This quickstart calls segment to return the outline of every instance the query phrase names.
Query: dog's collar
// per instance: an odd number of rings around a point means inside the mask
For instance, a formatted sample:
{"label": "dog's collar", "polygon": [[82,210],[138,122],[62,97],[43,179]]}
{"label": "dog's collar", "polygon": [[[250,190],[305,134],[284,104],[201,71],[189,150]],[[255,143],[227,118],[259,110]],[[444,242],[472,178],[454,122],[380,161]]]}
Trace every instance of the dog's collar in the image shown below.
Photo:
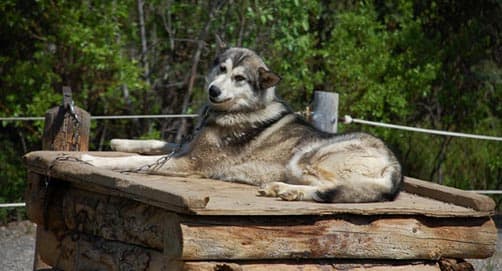
{"label": "dog's collar", "polygon": [[250,127],[258,127],[262,126],[271,120],[278,119],[282,118],[285,114],[289,114],[291,111],[284,104],[279,102],[276,102],[271,104],[264,108],[254,111],[246,112],[248,111],[240,112],[231,112],[217,111],[213,109],[209,109],[207,121],[208,124],[214,124],[221,127],[225,127],[230,128],[235,127],[241,129],[243,128],[246,129]]}
{"label": "dog's collar", "polygon": [[257,123],[252,123],[254,124],[245,128],[237,129],[222,137],[222,141],[227,145],[242,145],[247,143],[255,138],[267,129],[278,122],[286,116],[291,113],[287,111],[283,111],[278,115],[273,118],[260,122],[258,126]]}

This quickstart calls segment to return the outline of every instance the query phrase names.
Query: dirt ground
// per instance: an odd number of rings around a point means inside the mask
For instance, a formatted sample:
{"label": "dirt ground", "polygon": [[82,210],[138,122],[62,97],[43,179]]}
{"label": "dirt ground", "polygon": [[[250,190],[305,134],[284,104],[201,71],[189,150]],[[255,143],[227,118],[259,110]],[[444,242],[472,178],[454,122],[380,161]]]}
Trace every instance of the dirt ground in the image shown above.
{"label": "dirt ground", "polygon": [[[32,270],[33,264],[36,228],[34,224],[28,221],[24,221],[20,222],[14,222],[0,227],[0,271],[21,271]],[[497,250],[494,256],[488,259],[482,260],[467,260],[475,266],[475,270],[480,271],[493,271],[502,270],[502,232],[499,228],[499,236],[497,244]]]}
{"label": "dirt ground", "polygon": [[0,271],[21,271],[32,270],[33,266],[33,262],[35,242],[35,235],[36,229],[35,224],[28,221],[24,221],[18,222],[9,223],[8,225],[0,226]]}

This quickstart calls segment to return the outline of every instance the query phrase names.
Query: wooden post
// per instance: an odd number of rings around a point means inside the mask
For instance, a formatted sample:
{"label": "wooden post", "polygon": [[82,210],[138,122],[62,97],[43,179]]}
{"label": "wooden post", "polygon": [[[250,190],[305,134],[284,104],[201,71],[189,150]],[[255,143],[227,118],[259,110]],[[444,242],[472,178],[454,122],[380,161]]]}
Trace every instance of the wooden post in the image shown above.
{"label": "wooden post", "polygon": [[[74,106],[71,89],[71,87],[63,86],[63,101],[62,105],[50,109],[45,113],[44,134],[42,140],[42,150],[67,151],[88,151],[89,142],[90,120],[90,114],[81,108]],[[40,240],[41,233],[40,225],[37,225],[37,232],[33,270],[37,270],[51,267],[43,262],[40,256],[39,252],[44,244],[44,240]],[[46,202],[50,201],[49,186],[47,183],[46,192]],[[29,182],[40,182],[40,179],[34,179]]]}
{"label": "wooden post", "polygon": [[326,92],[322,91],[315,91],[313,101],[313,111],[312,122],[315,127],[325,132],[333,133],[337,133],[338,111],[338,105],[339,97],[337,93]]}
{"label": "wooden post", "polygon": [[63,105],[49,109],[45,115],[45,125],[42,146],[43,144],[42,150],[69,151],[88,151],[89,134],[90,126],[90,114],[81,108],[74,106],[72,96],[71,89],[68,87],[63,87]]}

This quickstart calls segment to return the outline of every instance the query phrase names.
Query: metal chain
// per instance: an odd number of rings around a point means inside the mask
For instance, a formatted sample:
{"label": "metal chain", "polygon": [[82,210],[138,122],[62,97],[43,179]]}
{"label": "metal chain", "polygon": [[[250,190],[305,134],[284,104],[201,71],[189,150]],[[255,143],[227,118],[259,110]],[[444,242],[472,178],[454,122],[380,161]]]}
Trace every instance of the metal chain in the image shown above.
{"label": "metal chain", "polygon": [[178,144],[176,148],[168,154],[161,157],[153,163],[144,165],[134,170],[130,170],[120,171],[122,173],[137,173],[153,171],[157,170],[174,157],[183,147],[187,143],[191,141],[197,133],[201,130],[205,123],[209,115],[210,111],[209,107],[205,107],[201,115],[201,121],[194,130],[195,131],[191,134],[183,137],[180,144]]}
{"label": "metal chain", "polygon": [[67,104],[65,109],[72,119],[73,128],[73,132],[71,146],[70,145],[72,151],[78,151],[80,148],[80,133],[79,135],[80,130],[80,126],[81,122],[75,110],[74,103],[73,99],[69,104]]}
{"label": "metal chain", "polygon": [[69,103],[66,109],[68,110],[70,114],[74,119],[77,122],[75,123],[80,123],[80,121],[77,114],[76,114],[74,105],[74,101],[72,99],[71,103]]}
{"label": "metal chain", "polygon": [[[153,171],[157,170],[174,157],[183,147],[187,143],[191,141],[194,137],[201,129],[204,125],[209,115],[209,110],[207,107],[203,112],[202,116],[201,121],[195,129],[193,133],[187,136],[183,136],[181,143],[177,145],[175,149],[168,154],[161,157],[154,162],[149,164],[144,165],[136,169],[120,171],[122,173],[137,173]],[[93,165],[88,162],[67,154],[63,154],[62,156],[58,156],[51,164],[48,169],[49,169],[48,176],[50,176],[50,170],[54,167],[56,162],[61,161],[70,161],[83,163],[89,165]],[[74,124],[79,125],[79,121],[74,111],[72,115],[76,123]]]}
{"label": "metal chain", "polygon": [[120,171],[120,173],[137,173],[153,171],[157,170],[161,167],[174,156],[181,147],[181,143],[180,145],[173,150],[173,151],[166,155],[162,156],[154,162],[153,163],[144,165],[136,169]]}
{"label": "metal chain", "polygon": [[55,162],[65,161],[78,162],[83,163],[89,165],[93,165],[88,162],[76,157],[72,156],[71,156],[68,154],[62,154],[62,156],[58,156],[51,164],[49,167],[49,169],[52,169],[55,165],[56,164]]}

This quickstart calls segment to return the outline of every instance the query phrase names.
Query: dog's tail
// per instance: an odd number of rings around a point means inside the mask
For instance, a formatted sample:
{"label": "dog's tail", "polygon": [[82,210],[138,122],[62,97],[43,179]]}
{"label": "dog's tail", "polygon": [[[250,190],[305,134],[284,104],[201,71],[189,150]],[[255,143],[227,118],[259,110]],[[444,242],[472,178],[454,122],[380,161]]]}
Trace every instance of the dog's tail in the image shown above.
{"label": "dog's tail", "polygon": [[375,202],[394,200],[401,188],[402,182],[402,176],[399,170],[393,170],[387,174],[386,174],[380,178],[374,178],[359,176],[358,180],[353,182],[348,182],[335,186],[321,187],[314,192],[312,196],[313,200],[318,202],[335,203],[345,203],[349,202],[352,203]]}

